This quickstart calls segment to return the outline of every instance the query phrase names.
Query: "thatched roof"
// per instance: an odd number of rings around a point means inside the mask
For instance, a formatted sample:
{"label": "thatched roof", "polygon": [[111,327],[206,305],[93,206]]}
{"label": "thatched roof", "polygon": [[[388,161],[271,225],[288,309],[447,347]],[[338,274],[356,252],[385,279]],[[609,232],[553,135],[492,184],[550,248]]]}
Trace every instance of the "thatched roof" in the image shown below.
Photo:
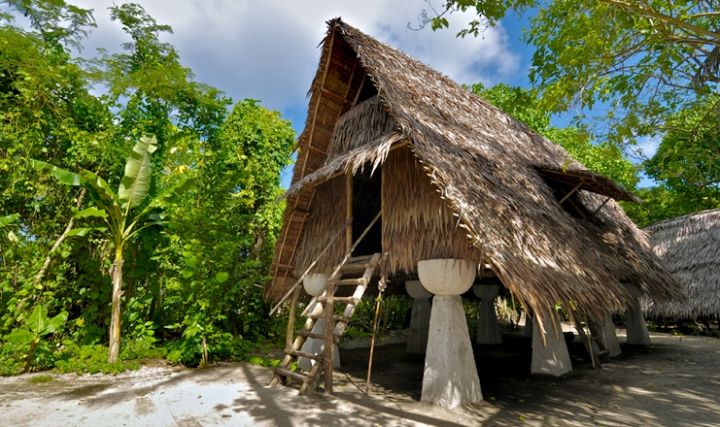
{"label": "thatched roof", "polygon": [[[381,43],[337,19],[329,22],[328,34],[323,43],[319,69],[311,87],[309,112],[305,129],[298,141],[298,154],[282,230],[278,243],[268,295],[277,299],[293,281],[292,267],[298,244],[318,183],[368,162],[383,162],[393,144],[407,144],[475,247],[480,249],[506,287],[531,308],[543,308],[558,302],[571,301],[579,310],[598,315],[624,306],[630,297],[620,281],[632,282],[657,299],[680,297],[678,285],[658,263],[644,236],[627,217],[612,197],[630,199],[634,197],[607,178],[591,173],[559,146],[534,133],[524,125],[442,75],[403,53]],[[351,147],[347,153],[328,158],[334,128],[342,116],[365,97],[369,78],[383,108],[392,119],[395,127],[362,146]],[[564,203],[573,207],[586,220],[580,220],[564,209],[559,202],[558,191],[564,194],[576,190]]]}
{"label": "thatched roof", "polygon": [[683,286],[687,295],[688,301],[650,302],[644,307],[648,316],[681,319],[693,319],[699,317],[720,317],[720,209],[716,209],[692,214],[657,223],[645,229],[650,235],[650,243],[663,264]]}

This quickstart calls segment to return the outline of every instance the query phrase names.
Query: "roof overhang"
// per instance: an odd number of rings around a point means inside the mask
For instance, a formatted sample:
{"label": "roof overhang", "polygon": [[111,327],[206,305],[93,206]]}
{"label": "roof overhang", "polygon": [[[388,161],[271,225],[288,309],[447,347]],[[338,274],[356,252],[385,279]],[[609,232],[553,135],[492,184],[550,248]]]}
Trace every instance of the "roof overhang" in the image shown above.
{"label": "roof overhang", "polygon": [[575,191],[580,190],[584,190],[606,196],[616,200],[622,200],[640,203],[642,200],[613,181],[605,176],[594,173],[588,170],[567,170],[555,167],[549,167],[535,166],[536,170],[542,178],[549,182],[561,183],[572,187]]}

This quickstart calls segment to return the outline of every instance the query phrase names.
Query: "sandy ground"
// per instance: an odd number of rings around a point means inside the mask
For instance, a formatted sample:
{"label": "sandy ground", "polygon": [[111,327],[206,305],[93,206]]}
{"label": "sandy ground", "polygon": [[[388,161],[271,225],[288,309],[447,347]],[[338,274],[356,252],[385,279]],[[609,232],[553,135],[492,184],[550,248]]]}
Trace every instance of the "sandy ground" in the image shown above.
{"label": "sandy ground", "polygon": [[57,375],[51,382],[36,384],[30,382],[31,375],[0,379],[0,426],[196,426],[205,425],[290,426],[303,425],[342,426],[368,425],[387,426],[424,425],[455,426],[489,425],[578,426],[593,425],[720,426],[720,339],[653,334],[654,347],[645,351],[628,351],[602,368],[593,370],[585,362],[573,360],[577,369],[569,376],[557,379],[529,377],[521,372],[508,373],[502,366],[512,357],[479,358],[478,363],[485,401],[470,407],[447,410],[418,402],[422,373],[422,361],[405,356],[401,344],[377,348],[373,393],[370,397],[362,393],[367,351],[356,349],[344,351],[345,371],[336,373],[336,393],[330,397],[321,393],[310,397],[297,396],[297,390],[282,386],[267,388],[272,373],[267,369],[242,363],[224,364],[201,370],[149,367],[115,376],[97,375]]}

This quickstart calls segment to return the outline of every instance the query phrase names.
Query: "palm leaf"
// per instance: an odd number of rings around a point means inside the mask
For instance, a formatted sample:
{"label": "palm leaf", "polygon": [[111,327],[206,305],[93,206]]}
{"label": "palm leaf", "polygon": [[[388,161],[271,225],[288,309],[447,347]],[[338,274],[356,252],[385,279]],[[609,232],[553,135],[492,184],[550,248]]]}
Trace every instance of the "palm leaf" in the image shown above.
{"label": "palm leaf", "polygon": [[100,207],[108,211],[112,209],[112,206],[120,206],[121,202],[118,196],[104,179],[92,172],[83,169],[79,174],[83,185],[92,191],[92,198],[101,205]]}
{"label": "palm leaf", "polygon": [[78,186],[82,184],[82,179],[79,174],[67,170],[39,160],[31,159],[28,161],[32,167],[42,173],[49,174],[56,178],[61,183],[68,185]]}
{"label": "palm leaf", "polygon": [[127,212],[131,209],[140,205],[143,200],[149,191],[152,171],[150,159],[150,154],[156,150],[157,146],[156,138],[154,136],[150,138],[143,137],[136,143],[126,163],[124,175],[121,182],[118,193],[122,208]]}
{"label": "palm leaf", "polygon": [[109,208],[113,205],[119,205],[120,203],[117,196],[105,180],[92,172],[84,170],[78,173],[72,172],[42,161],[34,159],[29,159],[29,162],[32,167],[42,173],[51,175],[64,185],[81,186],[91,189],[93,199],[100,203],[102,208]]}

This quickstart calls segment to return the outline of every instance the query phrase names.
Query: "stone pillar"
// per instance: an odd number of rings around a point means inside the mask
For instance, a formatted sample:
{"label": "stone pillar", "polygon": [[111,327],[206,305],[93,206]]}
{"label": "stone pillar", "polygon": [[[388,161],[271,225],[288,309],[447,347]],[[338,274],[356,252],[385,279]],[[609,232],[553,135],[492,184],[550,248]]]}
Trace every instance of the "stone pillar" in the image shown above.
{"label": "stone pillar", "polygon": [[438,259],[418,262],[418,275],[423,286],[434,295],[431,312],[422,388],[421,401],[436,404],[443,407],[452,408],[481,401],[482,395],[462,302],[461,295],[471,287],[477,270],[476,264],[466,260]]}
{"label": "stone pillar", "polygon": [[430,320],[430,299],[433,295],[423,288],[419,281],[405,281],[406,292],[413,298],[413,302],[410,325],[408,333],[406,352],[413,354],[424,354],[427,348],[429,324]]}
{"label": "stone pillar", "polygon": [[[303,281],[303,287],[308,294],[315,297],[319,296],[325,291],[327,283],[327,275],[320,273],[313,273],[306,276]],[[301,348],[301,352],[318,355],[324,354],[324,348],[325,344],[324,339],[308,338]],[[316,360],[300,357],[298,359],[298,367],[303,370],[309,371],[317,362]],[[318,317],[311,332],[324,335],[326,323],[324,317]],[[315,302],[308,310],[308,314],[318,315],[323,312],[323,304]],[[340,359],[337,346],[333,346],[333,365],[336,369],[340,367]]]}
{"label": "stone pillar", "polygon": [[628,306],[625,314],[625,318],[627,329],[627,344],[634,345],[646,346],[651,344],[649,333],[643,315],[639,300],[642,294],[641,289],[634,285],[626,283],[623,284],[633,297],[632,303]]}
{"label": "stone pillar", "polygon": [[527,337],[532,337],[533,333],[533,316],[528,312],[523,311],[521,315],[524,319],[523,335]]}
{"label": "stone pillar", "polygon": [[616,333],[616,329],[611,316],[608,312],[604,317],[602,324],[600,326],[599,334],[605,348],[609,353],[609,357],[618,357],[621,353],[621,348]]}
{"label": "stone pillar", "polygon": [[531,371],[532,374],[542,374],[554,376],[560,376],[571,371],[572,367],[567,347],[562,330],[559,316],[556,310],[552,309],[547,309],[543,314],[543,326],[545,330],[545,334],[537,321],[539,316],[533,316],[532,350]]}
{"label": "stone pillar", "polygon": [[[307,338],[301,349],[302,352],[318,355],[323,355],[324,353],[325,343],[323,339]],[[298,367],[303,370],[308,371],[318,362],[315,360],[302,357],[298,357]],[[317,319],[315,324],[312,329],[313,334],[314,333],[325,335],[325,327],[326,323],[324,317],[321,317]],[[333,367],[338,368],[341,366],[339,353],[337,345],[333,347]],[[323,312],[323,304],[318,303],[314,303],[314,306],[307,312],[318,315]]]}
{"label": "stone pillar", "polygon": [[498,284],[490,284],[486,285],[476,285],[472,287],[475,294],[480,300],[478,325],[477,329],[476,340],[478,344],[502,344],[502,337],[495,310],[494,301],[498,294],[499,288]]}

